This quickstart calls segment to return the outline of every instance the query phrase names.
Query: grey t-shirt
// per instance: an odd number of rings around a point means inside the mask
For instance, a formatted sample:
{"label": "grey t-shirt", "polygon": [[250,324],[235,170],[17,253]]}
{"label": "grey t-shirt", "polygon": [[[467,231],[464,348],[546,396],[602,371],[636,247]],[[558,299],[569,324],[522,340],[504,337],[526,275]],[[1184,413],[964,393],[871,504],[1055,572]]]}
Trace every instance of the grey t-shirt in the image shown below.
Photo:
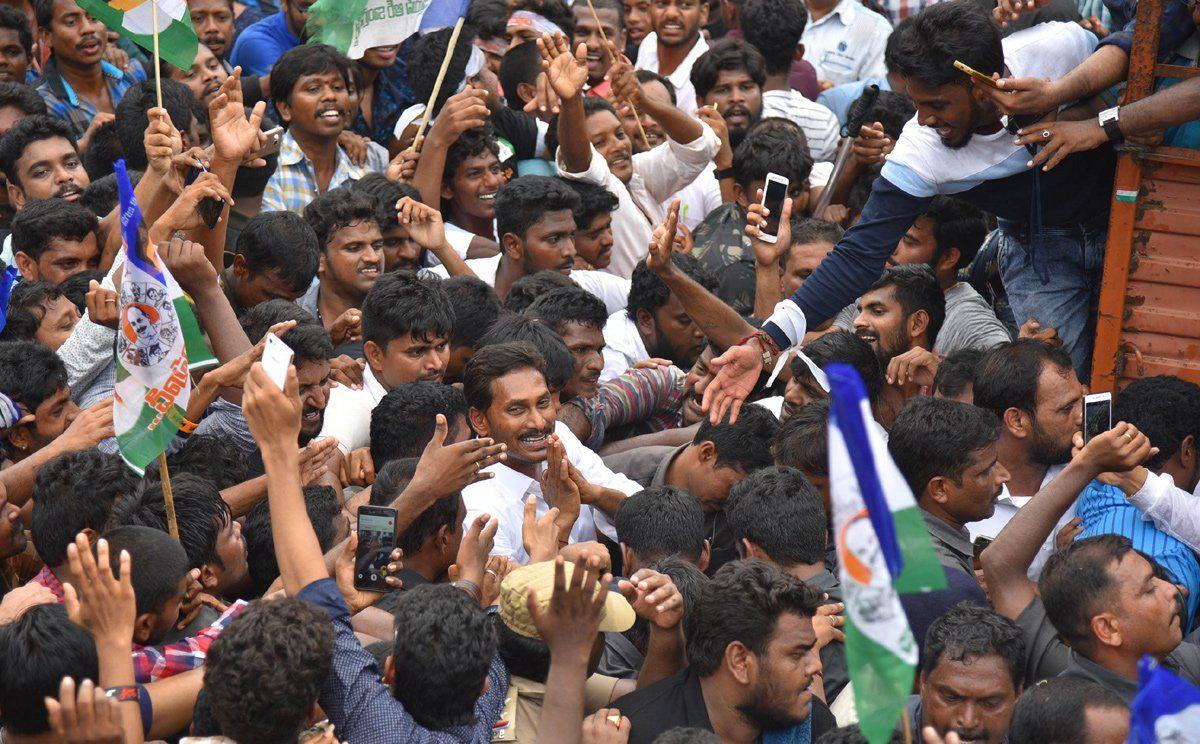
{"label": "grey t-shirt", "polygon": [[[934,343],[935,351],[942,357],[959,350],[967,348],[986,350],[1012,339],[1007,329],[997,317],[988,303],[972,286],[965,282],[960,282],[945,292],[945,319]],[[842,309],[832,322],[836,327],[854,331],[854,321],[858,313],[857,302]]]}

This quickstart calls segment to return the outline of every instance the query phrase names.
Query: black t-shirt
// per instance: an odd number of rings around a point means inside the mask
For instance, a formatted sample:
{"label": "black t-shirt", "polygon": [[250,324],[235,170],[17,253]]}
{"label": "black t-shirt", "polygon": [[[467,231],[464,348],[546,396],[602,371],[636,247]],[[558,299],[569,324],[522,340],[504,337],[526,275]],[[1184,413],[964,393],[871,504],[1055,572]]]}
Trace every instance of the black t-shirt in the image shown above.
{"label": "black t-shirt", "polygon": [[[662,733],[677,727],[690,727],[711,731],[712,727],[703,697],[699,676],[693,673],[689,667],[674,676],[624,696],[611,704],[632,722],[629,744],[650,744]],[[811,738],[814,742],[824,733],[837,727],[836,721],[826,705],[818,699],[812,698],[810,717],[812,724]]]}

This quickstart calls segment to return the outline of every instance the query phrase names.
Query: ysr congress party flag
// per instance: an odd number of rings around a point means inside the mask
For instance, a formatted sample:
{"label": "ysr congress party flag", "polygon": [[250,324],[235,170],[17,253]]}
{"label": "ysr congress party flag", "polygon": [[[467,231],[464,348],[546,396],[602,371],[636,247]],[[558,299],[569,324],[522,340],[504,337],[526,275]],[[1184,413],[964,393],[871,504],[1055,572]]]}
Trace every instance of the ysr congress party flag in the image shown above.
{"label": "ysr congress party flag", "polygon": [[825,369],[830,382],[831,406],[828,438],[832,522],[846,609],[845,642],[847,659],[861,731],[871,744],[888,742],[911,690],[917,660],[917,646],[900,603],[899,594],[945,588],[945,577],[912,494],[891,458],[871,416],[864,385],[856,370],[846,364],[829,364]]}
{"label": "ysr congress party flag", "polygon": [[198,49],[198,40],[190,19],[190,13],[185,0],[75,0],[80,8],[104,23],[110,29],[126,36],[149,52],[153,52],[154,10],[157,5],[157,24],[161,58],[183,71],[187,71],[193,63]]}
{"label": "ysr congress party flag", "polygon": [[121,232],[124,244],[119,321],[115,357],[114,422],[119,448],[126,463],[139,474],[164,451],[182,425],[190,394],[190,371],[214,365],[216,361],[205,343],[188,301],[152,245],[142,243],[139,232],[142,216],[123,160],[114,163],[119,192]]}
{"label": "ysr congress party flag", "polygon": [[438,25],[452,25],[458,17],[464,16],[467,3],[463,0],[319,0],[309,8],[307,26],[311,42],[329,44],[353,59],[360,59],[367,48],[401,43],[423,26],[422,19],[426,14],[439,19]]}

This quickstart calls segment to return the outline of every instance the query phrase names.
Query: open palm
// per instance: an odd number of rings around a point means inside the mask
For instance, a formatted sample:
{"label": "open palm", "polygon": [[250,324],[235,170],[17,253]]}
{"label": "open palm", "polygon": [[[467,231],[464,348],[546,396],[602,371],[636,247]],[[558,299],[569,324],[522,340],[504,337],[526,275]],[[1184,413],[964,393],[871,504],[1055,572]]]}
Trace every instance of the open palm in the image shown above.
{"label": "open palm", "polygon": [[587,80],[586,45],[581,42],[573,52],[566,38],[559,34],[552,38],[544,34],[538,43],[543,55],[546,69],[547,79],[556,94],[563,99],[570,99],[579,94]]}

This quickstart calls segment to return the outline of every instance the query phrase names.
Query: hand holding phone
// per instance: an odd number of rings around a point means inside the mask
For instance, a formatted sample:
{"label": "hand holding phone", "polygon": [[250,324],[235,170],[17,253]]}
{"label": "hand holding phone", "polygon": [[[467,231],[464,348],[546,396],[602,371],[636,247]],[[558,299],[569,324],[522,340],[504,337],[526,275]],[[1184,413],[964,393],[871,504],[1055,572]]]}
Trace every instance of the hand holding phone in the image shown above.
{"label": "hand holding phone", "polygon": [[396,509],[389,507],[365,505],[359,508],[357,527],[358,542],[355,557],[354,585],[356,589],[383,593],[391,590],[386,581],[390,557],[397,544],[396,527]]}
{"label": "hand holding phone", "polygon": [[1083,402],[1083,434],[1085,443],[1091,440],[1094,436],[1110,430],[1113,426],[1112,415],[1112,395],[1108,392],[1086,395]]}
{"label": "hand holding phone", "polygon": [[273,383],[282,391],[285,386],[288,368],[291,364],[294,353],[292,349],[276,335],[268,332],[264,339],[264,348],[261,362],[266,373]]}
{"label": "hand holding phone", "polygon": [[765,181],[761,203],[768,211],[765,225],[762,226],[759,239],[769,243],[775,243],[780,229],[780,221],[789,185],[788,179],[773,173],[768,173]]}
{"label": "hand holding phone", "polygon": [[966,74],[976,81],[988,87],[995,89],[1000,89],[996,81],[991,77],[968,66],[960,61],[957,60],[953,63],[955,68]]}

